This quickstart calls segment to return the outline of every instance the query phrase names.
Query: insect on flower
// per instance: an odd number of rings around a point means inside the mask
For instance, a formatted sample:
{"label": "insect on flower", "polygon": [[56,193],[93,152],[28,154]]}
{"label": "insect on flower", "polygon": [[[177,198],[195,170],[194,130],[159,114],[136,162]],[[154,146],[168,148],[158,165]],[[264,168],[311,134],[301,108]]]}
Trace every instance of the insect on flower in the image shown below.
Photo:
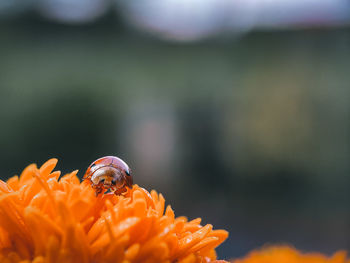
{"label": "insect on flower", "polygon": [[133,179],[130,170],[128,166],[124,161],[117,157],[113,156],[107,156],[98,159],[91,164],[88,168],[82,180],[88,180],[91,185],[96,192],[96,196],[109,190],[117,195],[123,193],[127,190],[126,187],[132,188],[133,183]]}

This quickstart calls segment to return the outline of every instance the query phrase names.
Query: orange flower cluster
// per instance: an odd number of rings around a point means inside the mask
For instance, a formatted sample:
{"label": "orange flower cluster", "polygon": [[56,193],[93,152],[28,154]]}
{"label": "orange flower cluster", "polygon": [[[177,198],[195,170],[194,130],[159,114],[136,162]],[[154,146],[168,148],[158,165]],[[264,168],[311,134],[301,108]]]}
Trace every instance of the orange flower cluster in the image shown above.
{"label": "orange flower cluster", "polygon": [[318,253],[308,253],[304,254],[289,246],[275,246],[273,247],[266,247],[256,251],[250,252],[246,257],[242,259],[234,260],[233,263],[350,263],[350,261],[346,257],[346,252],[341,251],[336,253],[331,257],[326,257],[325,255]]}
{"label": "orange flower cluster", "polygon": [[9,179],[6,183],[0,180],[0,262],[28,262],[41,263],[80,262],[86,263],[95,262],[131,263],[136,262],[198,263],[207,262],[223,262],[216,260],[215,248],[227,238],[228,234],[225,230],[212,230],[212,225],[201,226],[199,218],[188,222],[185,217],[175,217],[174,213],[170,206],[165,207],[165,201],[162,195],[153,191],[149,192],[136,185],[126,193],[122,195],[106,194],[96,197],[93,189],[85,182],[81,183],[76,175],[77,171],[68,174],[59,179],[60,171],[52,172],[57,163],[57,159],[51,159],[38,169],[35,164],[29,165],[22,173],[20,177],[16,176]]}

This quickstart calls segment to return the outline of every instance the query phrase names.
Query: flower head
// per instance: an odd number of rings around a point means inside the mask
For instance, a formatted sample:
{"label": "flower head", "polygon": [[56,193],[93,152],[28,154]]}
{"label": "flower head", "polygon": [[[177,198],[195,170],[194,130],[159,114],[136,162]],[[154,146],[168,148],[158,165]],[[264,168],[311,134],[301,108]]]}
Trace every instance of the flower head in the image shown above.
{"label": "flower head", "polygon": [[350,263],[350,261],[346,257],[346,252],[340,251],[336,253],[332,256],[328,257],[320,253],[308,253],[304,254],[289,246],[272,246],[270,247],[266,247],[256,251],[250,252],[246,257],[242,259],[234,260],[233,263],[295,263]]}
{"label": "flower head", "polygon": [[215,248],[227,238],[228,234],[225,230],[212,230],[212,225],[200,226],[201,218],[189,221],[184,217],[175,217],[174,213],[170,206],[165,207],[165,198],[154,190],[149,192],[136,184],[123,195],[106,194],[96,197],[94,191],[87,182],[80,182],[75,171],[59,179],[60,171],[52,171],[57,164],[57,159],[51,159],[38,169],[35,164],[30,165],[23,171],[21,175],[10,178],[6,183],[0,180],[0,262],[33,262],[37,263],[72,262],[119,262],[123,263],[142,262],[181,262],[186,263],[209,262],[215,262],[216,257]]}

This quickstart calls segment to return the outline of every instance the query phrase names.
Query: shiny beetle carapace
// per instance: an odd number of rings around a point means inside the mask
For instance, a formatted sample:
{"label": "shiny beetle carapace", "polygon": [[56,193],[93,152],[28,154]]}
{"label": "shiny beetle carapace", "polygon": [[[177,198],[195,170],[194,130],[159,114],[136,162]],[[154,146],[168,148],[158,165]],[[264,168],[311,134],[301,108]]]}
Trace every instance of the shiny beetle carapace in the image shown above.
{"label": "shiny beetle carapace", "polygon": [[88,168],[82,180],[89,180],[93,188],[96,192],[96,196],[109,190],[117,195],[121,194],[127,190],[126,187],[132,188],[133,181],[130,169],[126,163],[118,157],[112,156],[107,156],[98,159],[91,164]]}

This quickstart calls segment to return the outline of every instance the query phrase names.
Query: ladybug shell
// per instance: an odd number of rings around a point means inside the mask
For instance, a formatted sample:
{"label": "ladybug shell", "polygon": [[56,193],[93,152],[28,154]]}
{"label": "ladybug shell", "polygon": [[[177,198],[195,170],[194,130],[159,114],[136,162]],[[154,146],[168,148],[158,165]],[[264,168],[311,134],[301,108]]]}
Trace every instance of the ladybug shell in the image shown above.
{"label": "ladybug shell", "polygon": [[98,159],[91,164],[88,168],[83,178],[83,180],[91,178],[94,173],[99,169],[103,167],[111,167],[119,170],[123,175],[125,180],[125,184],[126,186],[131,188],[133,183],[133,179],[132,178],[130,169],[126,163],[121,159],[117,157],[113,156],[107,156]]}

